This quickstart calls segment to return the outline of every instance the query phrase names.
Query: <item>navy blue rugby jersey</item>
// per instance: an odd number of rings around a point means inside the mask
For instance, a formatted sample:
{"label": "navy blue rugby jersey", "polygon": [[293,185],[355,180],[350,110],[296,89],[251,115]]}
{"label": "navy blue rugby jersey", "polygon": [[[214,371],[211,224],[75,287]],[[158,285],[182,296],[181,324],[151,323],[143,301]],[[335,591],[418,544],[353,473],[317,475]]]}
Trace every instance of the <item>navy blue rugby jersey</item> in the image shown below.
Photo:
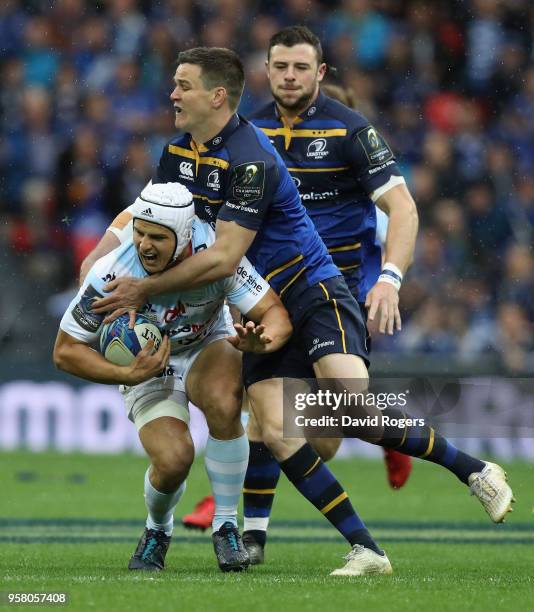
{"label": "navy blue rugby jersey", "polygon": [[198,146],[187,133],[174,139],[165,147],[158,168],[156,182],[181,182],[193,193],[196,213],[199,218],[215,225],[215,220],[233,221],[245,228],[258,232],[246,255],[258,271],[280,295],[298,278],[305,279],[309,285],[340,274],[301,202],[299,194],[283,161],[266,136],[249,122],[235,114],[221,132],[207,143]]}
{"label": "navy blue rugby jersey", "polygon": [[375,284],[381,269],[381,249],[376,237],[376,210],[370,195],[394,177],[397,182],[404,182],[391,150],[379,133],[363,116],[320,92],[314,103],[300,115],[292,128],[285,123],[273,101],[248,118],[267,135],[284,161],[300,193],[303,202],[319,233],[338,267],[343,273],[352,292],[363,302],[369,289]]}

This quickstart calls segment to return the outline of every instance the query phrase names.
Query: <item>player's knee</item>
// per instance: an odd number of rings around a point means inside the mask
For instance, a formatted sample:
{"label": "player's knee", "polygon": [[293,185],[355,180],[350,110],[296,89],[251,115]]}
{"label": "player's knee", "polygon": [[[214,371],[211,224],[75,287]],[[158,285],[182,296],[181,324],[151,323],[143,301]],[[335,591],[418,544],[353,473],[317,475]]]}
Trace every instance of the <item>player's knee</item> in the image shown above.
{"label": "player's knee", "polygon": [[250,441],[263,441],[262,432],[260,427],[253,412],[250,411],[246,429],[247,435]]}
{"label": "player's knee", "polygon": [[315,438],[308,441],[323,461],[328,461],[332,459],[336,454],[338,450],[342,440],[337,438]]}
{"label": "player's knee", "polygon": [[278,460],[284,460],[293,454],[298,448],[293,449],[294,443],[293,439],[284,439],[283,434],[283,429],[282,424],[272,422],[263,424],[262,425],[262,438],[264,443]]}
{"label": "player's knee", "polygon": [[217,390],[220,392],[212,392],[204,398],[201,408],[207,421],[211,432],[214,428],[218,430],[225,430],[229,428],[234,428],[240,421],[242,398],[242,389],[236,386],[233,388],[223,390],[225,391]]}
{"label": "player's knee", "polygon": [[167,484],[181,483],[187,477],[194,458],[194,449],[192,444],[180,444],[159,451],[156,456],[151,457],[153,468],[157,473],[159,479]]}

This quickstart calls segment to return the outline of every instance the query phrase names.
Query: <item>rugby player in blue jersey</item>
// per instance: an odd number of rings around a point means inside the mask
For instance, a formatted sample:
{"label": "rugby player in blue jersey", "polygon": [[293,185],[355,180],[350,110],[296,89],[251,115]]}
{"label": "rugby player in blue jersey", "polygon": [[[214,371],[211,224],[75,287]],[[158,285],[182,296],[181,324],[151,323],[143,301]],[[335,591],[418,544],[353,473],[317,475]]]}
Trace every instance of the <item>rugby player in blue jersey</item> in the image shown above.
{"label": "rugby player in blue jersey", "polygon": [[[288,167],[309,215],[365,315],[368,305],[370,320],[379,319],[379,331],[391,333],[402,326],[398,305],[398,288],[403,275],[412,260],[418,223],[415,206],[387,143],[363,116],[337,103],[335,95],[327,97],[319,87],[326,71],[319,39],[305,26],[290,26],[275,34],[271,39],[268,52],[267,72],[274,100],[248,118],[267,135]],[[252,413],[248,427],[251,452],[244,493],[245,539],[253,548],[255,539],[262,544],[279,472],[274,459],[261,441],[261,434]],[[384,448],[389,482],[394,489],[403,486],[411,471],[411,458],[393,450]],[[376,204],[385,210],[391,218],[385,245],[385,258],[382,264],[381,247],[376,235]],[[335,456],[341,439],[316,438],[310,442],[323,458]]]}
{"label": "rugby player in blue jersey", "polygon": [[[368,358],[365,322],[357,303],[307,215],[289,171],[265,134],[235,113],[243,89],[244,75],[240,59],[228,49],[198,48],[179,53],[171,98],[176,112],[175,125],[183,134],[167,144],[160,160],[156,182],[184,181],[193,193],[198,217],[215,223],[216,242],[165,273],[142,279],[117,279],[106,286],[111,295],[99,301],[94,310],[102,312],[137,308],[153,295],[199,286],[233,274],[244,253],[280,296],[292,320],[294,334],[285,347],[271,355],[243,354],[243,377],[250,403],[266,444],[283,471],[296,488],[327,517],[352,546],[343,568],[333,571],[332,575],[362,575],[392,572],[390,563],[352,508],[347,494],[305,438],[283,438],[282,379],[318,378],[366,383]],[[405,454],[419,455],[448,467],[475,492],[494,521],[502,520],[511,503],[511,493],[501,469],[463,454],[428,427],[403,430],[385,426],[362,431],[359,437],[386,447],[396,447]],[[381,310],[380,326],[391,330],[399,311],[389,305]],[[370,308],[373,317],[389,290],[382,288]],[[498,491],[493,502],[483,497],[481,481]],[[379,414],[375,407],[357,406],[360,415]],[[383,275],[398,283],[398,274],[391,269]],[[386,417],[404,418],[400,412],[389,408]],[[383,141],[376,135],[377,155],[382,155]]]}

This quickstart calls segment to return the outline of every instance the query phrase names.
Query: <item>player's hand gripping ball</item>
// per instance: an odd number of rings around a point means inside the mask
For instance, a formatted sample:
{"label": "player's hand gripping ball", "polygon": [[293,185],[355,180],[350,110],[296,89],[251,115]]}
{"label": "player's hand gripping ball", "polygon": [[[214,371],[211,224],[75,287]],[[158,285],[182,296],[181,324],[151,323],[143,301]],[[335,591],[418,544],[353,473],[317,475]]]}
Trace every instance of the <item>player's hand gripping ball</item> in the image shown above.
{"label": "player's hand gripping ball", "polygon": [[133,329],[129,329],[129,314],[126,313],[103,327],[100,336],[100,351],[107,360],[119,366],[126,366],[131,364],[137,354],[141,351],[148,341],[152,340],[154,343],[153,352],[157,352],[162,340],[162,336],[160,330],[150,319],[143,315],[139,314],[136,315],[135,324]]}

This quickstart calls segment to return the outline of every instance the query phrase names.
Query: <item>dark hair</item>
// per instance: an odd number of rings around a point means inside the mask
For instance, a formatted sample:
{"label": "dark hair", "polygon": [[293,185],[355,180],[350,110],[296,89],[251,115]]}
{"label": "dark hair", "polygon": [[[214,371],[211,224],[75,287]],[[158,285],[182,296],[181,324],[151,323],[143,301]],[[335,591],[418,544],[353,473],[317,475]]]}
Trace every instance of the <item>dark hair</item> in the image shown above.
{"label": "dark hair", "polygon": [[300,44],[309,44],[315,49],[317,57],[318,64],[323,63],[323,55],[321,43],[318,37],[305,26],[297,25],[299,26],[290,26],[283,29],[273,35],[270,40],[268,51],[268,61],[270,57],[271,48],[277,45],[282,45],[287,47],[291,47]]}
{"label": "dark hair", "polygon": [[205,87],[209,89],[220,86],[226,89],[231,110],[235,110],[239,103],[243,91],[245,75],[242,62],[235,52],[227,48],[211,47],[198,47],[179,52],[177,65],[188,63],[200,66],[201,70],[201,79]]}

